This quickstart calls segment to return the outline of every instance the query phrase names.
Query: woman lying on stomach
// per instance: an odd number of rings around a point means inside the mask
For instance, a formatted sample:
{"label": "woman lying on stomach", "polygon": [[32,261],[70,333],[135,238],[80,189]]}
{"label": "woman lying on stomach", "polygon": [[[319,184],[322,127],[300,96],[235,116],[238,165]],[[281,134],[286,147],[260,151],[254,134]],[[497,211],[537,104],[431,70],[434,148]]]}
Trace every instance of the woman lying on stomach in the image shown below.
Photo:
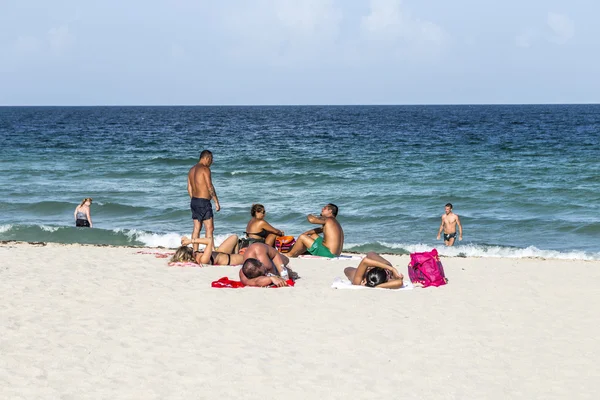
{"label": "woman lying on stomach", "polygon": [[396,270],[389,261],[374,252],[369,252],[361,261],[357,268],[351,267],[345,268],[344,272],[353,285],[360,285],[369,287],[373,287],[393,289],[397,289],[403,287],[403,275]]}

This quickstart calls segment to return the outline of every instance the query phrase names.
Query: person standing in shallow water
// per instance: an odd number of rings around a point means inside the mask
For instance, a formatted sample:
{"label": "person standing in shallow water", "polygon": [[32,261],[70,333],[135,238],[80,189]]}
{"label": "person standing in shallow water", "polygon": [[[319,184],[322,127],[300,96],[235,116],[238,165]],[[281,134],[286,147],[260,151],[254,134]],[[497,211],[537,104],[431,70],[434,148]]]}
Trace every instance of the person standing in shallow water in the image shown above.
{"label": "person standing in shallow water", "polygon": [[458,215],[452,212],[453,206],[450,202],[445,205],[445,214],[441,218],[441,224],[437,236],[437,240],[439,240],[443,230],[444,236],[444,242],[446,246],[453,246],[455,242],[457,234],[456,225],[459,229],[459,241],[462,241],[463,237],[463,232],[461,223]]}
{"label": "person standing in shallow water", "polygon": [[213,215],[211,200],[214,200],[216,211],[220,211],[220,205],[212,181],[210,166],[212,165],[213,159],[212,153],[208,150],[203,150],[200,155],[199,162],[191,168],[188,174],[188,183],[187,187],[188,193],[191,199],[190,206],[192,213],[193,225],[192,240],[194,252],[198,250],[198,243],[194,243],[193,240],[199,237],[203,224],[205,227],[205,238],[212,238],[214,230]]}
{"label": "person standing in shallow water", "polygon": [[74,212],[74,216],[76,223],[76,227],[93,227],[90,211],[90,207],[92,203],[92,198],[85,198],[80,205],[77,206]]}

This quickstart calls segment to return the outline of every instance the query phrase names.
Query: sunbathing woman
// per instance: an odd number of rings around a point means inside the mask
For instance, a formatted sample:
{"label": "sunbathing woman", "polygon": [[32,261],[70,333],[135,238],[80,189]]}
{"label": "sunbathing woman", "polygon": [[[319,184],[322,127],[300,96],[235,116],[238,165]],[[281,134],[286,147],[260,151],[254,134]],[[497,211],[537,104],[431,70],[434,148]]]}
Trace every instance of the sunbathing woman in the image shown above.
{"label": "sunbathing woman", "polygon": [[344,272],[353,285],[361,285],[369,287],[373,287],[393,289],[397,289],[403,286],[403,275],[399,273],[389,262],[375,252],[369,252],[361,261],[357,268],[351,267],[345,268]]}
{"label": "sunbathing woman", "polygon": [[[190,239],[184,236],[181,240],[182,246],[178,248],[174,256],[172,257],[171,262],[191,262],[199,264],[212,265],[237,265],[242,264],[244,260],[244,256],[240,254],[235,254],[238,241],[238,235],[230,236],[215,250],[213,237],[205,238],[200,238]],[[206,245],[205,249],[194,253],[192,248],[188,247],[189,244],[202,244]]]}
{"label": "sunbathing woman", "polygon": [[257,242],[261,242],[273,247],[277,236],[283,236],[284,232],[273,227],[264,219],[266,212],[264,206],[260,204],[253,204],[251,211],[252,219],[247,223],[246,232],[247,238],[241,240],[243,244],[247,243],[247,245]]}

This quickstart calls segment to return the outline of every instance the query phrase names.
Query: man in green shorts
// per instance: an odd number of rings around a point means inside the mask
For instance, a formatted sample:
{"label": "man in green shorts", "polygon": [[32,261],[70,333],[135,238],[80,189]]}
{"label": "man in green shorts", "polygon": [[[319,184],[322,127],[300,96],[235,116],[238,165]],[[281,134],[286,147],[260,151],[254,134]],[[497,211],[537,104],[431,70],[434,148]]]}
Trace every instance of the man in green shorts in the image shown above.
{"label": "man in green shorts", "polygon": [[[290,257],[296,257],[307,251],[311,254],[317,256],[332,258],[339,256],[342,250],[344,241],[344,233],[342,228],[336,218],[338,213],[338,207],[331,203],[323,206],[320,217],[310,214],[306,217],[310,223],[321,225],[321,228],[316,228],[301,234],[287,256]],[[323,237],[319,236],[322,231]]]}

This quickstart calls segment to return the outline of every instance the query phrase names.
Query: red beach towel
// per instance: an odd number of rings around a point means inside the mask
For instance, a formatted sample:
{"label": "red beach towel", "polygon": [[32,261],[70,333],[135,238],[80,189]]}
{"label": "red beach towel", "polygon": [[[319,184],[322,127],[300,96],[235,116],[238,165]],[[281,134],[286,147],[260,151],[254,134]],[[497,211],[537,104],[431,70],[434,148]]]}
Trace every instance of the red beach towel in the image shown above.
{"label": "red beach towel", "polygon": [[[218,280],[211,283],[212,288],[242,288],[246,286],[239,281],[230,280],[228,277],[223,277]],[[294,281],[290,279],[289,279],[285,282],[287,282],[288,286],[294,286]],[[272,288],[276,288],[278,287],[274,285],[268,286]]]}

